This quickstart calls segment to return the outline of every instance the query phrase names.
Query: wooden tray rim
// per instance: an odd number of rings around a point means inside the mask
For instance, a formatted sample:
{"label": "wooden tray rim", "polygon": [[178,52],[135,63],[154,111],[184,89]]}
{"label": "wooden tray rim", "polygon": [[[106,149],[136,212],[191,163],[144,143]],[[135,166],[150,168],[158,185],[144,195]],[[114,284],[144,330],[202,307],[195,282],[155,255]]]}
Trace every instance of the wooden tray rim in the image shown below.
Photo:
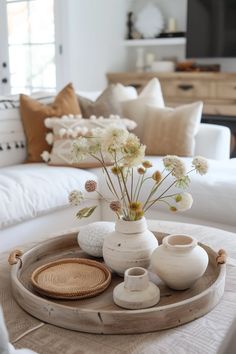
{"label": "wooden tray rim", "polygon": [[[224,279],[226,274],[226,264],[215,265],[220,268],[219,275],[215,281],[211,285],[211,286],[200,293],[194,296],[184,300],[168,305],[146,308],[148,309],[127,310],[123,309],[111,310],[99,310],[100,314],[101,313],[118,314],[130,313],[134,314],[159,312],[164,310],[183,305],[188,302],[197,300],[202,297],[211,290],[214,285],[214,287]],[[18,278],[18,272],[20,269],[20,264],[18,263],[13,265],[11,271],[11,280],[20,288],[31,297],[36,299],[43,304],[53,303],[59,308],[65,308],[69,310],[73,311],[73,307],[62,304],[56,303],[52,299],[48,298],[49,299],[42,298],[39,294],[38,296],[30,291],[22,285]],[[70,236],[74,236],[76,233],[68,233],[70,234],[55,237],[52,239],[43,242],[33,247],[24,253],[22,257],[22,262],[27,257],[33,252],[41,248],[42,245],[50,244],[56,242],[61,239],[66,238]],[[86,313],[97,313],[98,310],[90,309],[76,308],[77,312]],[[217,253],[210,247],[200,242],[197,243],[204,248],[207,252],[214,253],[216,257]],[[155,231],[151,231],[155,234],[158,233]]]}

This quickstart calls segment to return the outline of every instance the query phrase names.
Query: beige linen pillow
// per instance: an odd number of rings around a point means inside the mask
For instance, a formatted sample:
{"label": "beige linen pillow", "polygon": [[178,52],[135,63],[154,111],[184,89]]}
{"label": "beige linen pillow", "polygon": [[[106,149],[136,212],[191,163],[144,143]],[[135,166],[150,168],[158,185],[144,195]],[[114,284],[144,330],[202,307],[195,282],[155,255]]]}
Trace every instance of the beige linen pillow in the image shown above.
{"label": "beige linen pillow", "polygon": [[127,118],[134,120],[137,124],[137,128],[133,132],[139,137],[142,142],[143,139],[143,132],[144,124],[146,124],[145,117],[146,119],[146,105],[153,105],[157,106],[161,108],[165,107],[161,87],[158,78],[154,78],[147,84],[136,99],[129,100],[121,102],[122,110],[122,115]]}
{"label": "beige linen pillow", "polygon": [[199,129],[202,114],[203,102],[197,102],[190,104],[181,106],[174,109],[168,108],[159,108],[152,106],[147,106],[147,115],[145,119],[145,128],[142,142],[147,146],[146,153],[148,155],[164,155],[171,154],[181,156],[193,156],[195,147],[195,137]]}
{"label": "beige linen pillow", "polygon": [[[101,165],[96,159],[89,157],[78,163],[73,163],[72,158],[72,147],[73,143],[77,137],[82,136],[91,135],[92,130],[96,128],[104,129],[108,127],[109,125],[118,127],[124,129],[133,130],[136,125],[133,121],[126,119],[122,119],[117,116],[112,116],[108,118],[101,117],[97,118],[93,116],[88,119],[83,119],[77,115],[75,116],[69,115],[71,116],[64,116],[61,118],[54,117],[45,119],[45,126],[53,131],[46,135],[46,140],[48,144],[53,145],[51,152],[45,151],[43,152],[42,157],[49,165],[62,166],[68,166],[82,168],[91,168],[100,167]],[[108,160],[106,164],[110,164]]]}
{"label": "beige linen pillow", "polygon": [[115,114],[120,115],[121,111],[121,107],[119,102],[117,99],[117,95],[114,84],[109,86],[109,87],[105,89],[102,93],[97,99],[96,101],[93,101],[77,94],[78,101],[80,106],[83,118],[88,118],[93,115],[97,117],[101,116],[105,117],[109,117],[111,114]]}

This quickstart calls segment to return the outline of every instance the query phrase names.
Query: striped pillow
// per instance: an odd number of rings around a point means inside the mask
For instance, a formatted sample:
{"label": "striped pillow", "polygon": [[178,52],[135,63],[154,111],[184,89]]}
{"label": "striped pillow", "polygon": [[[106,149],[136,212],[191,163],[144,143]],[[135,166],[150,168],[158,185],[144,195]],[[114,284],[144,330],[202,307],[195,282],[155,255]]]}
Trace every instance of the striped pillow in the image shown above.
{"label": "striped pillow", "polygon": [[[9,165],[20,164],[26,160],[27,153],[26,152],[26,140],[20,114],[19,108],[20,104],[19,95],[13,95],[9,96],[0,96],[0,167],[8,166]],[[36,99],[45,104],[53,102],[55,95],[52,93],[38,92],[31,95]]]}

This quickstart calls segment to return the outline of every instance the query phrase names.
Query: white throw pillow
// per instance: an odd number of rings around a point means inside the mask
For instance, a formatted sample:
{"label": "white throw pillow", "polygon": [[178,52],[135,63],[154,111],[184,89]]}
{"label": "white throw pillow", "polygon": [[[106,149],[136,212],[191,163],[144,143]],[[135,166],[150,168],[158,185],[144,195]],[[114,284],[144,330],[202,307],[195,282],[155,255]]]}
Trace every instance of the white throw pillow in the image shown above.
{"label": "white throw pillow", "polygon": [[200,123],[202,114],[203,104],[202,102],[197,102],[191,104],[180,106],[174,109],[170,108],[160,108],[153,106],[147,106],[147,114],[145,120],[146,124],[145,125],[143,137],[143,142],[147,147],[146,151],[147,155],[162,155],[160,156],[168,155],[193,156],[195,147],[195,137],[200,127]]}
{"label": "white throw pillow", "polygon": [[[89,157],[79,163],[74,164],[72,160],[72,151],[73,141],[80,136],[90,135],[95,128],[105,129],[109,126],[115,126],[124,129],[132,130],[136,127],[136,123],[128,119],[122,119],[118,116],[111,116],[108,118],[92,116],[88,119],[85,119],[79,116],[68,115],[61,118],[54,117],[45,119],[45,126],[50,129],[52,129],[52,133],[48,133],[46,136],[47,143],[53,145],[51,152],[43,151],[42,158],[51,165],[62,166],[69,166],[81,168],[91,168],[100,167],[100,163],[96,159]],[[105,162],[109,164],[109,160]]]}
{"label": "white throw pillow", "polygon": [[119,103],[120,102],[135,99],[139,96],[138,95],[137,92],[135,88],[131,86],[123,86],[123,85],[119,83],[114,86],[114,91],[115,97]]}
{"label": "white throw pillow", "polygon": [[134,120],[137,124],[137,128],[133,131],[140,139],[142,142],[143,136],[143,130],[145,122],[146,110],[146,105],[154,105],[161,108],[165,107],[161,88],[159,80],[157,78],[153,78],[144,88],[141,92],[137,98],[121,102],[122,108],[122,113],[124,117]]}

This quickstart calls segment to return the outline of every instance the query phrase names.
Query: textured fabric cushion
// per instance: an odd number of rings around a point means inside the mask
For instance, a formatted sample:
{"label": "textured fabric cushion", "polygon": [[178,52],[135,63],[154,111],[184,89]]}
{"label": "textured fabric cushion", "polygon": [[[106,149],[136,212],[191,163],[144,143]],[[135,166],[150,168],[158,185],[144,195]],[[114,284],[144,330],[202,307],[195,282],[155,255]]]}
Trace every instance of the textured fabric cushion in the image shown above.
{"label": "textured fabric cushion", "polygon": [[68,84],[55,98],[54,103],[47,105],[45,105],[34,99],[28,96],[24,95],[20,95],[20,110],[27,141],[28,155],[27,162],[38,162],[42,161],[41,154],[44,150],[50,148],[45,140],[45,135],[47,130],[44,124],[45,117],[60,116],[68,114],[81,114],[80,109],[72,84]]}
{"label": "textured fabric cushion", "polygon": [[[58,209],[68,206],[68,196],[71,191],[77,189],[84,191],[84,185],[87,179],[93,179],[97,181],[97,176],[88,171],[73,168],[61,167],[51,167],[41,162],[36,164],[25,164],[7,167],[0,169],[0,228],[6,227]],[[92,198],[98,198],[94,194]]]}
{"label": "textured fabric cushion", "polygon": [[146,122],[145,120],[146,116],[146,105],[149,104],[157,106],[161,108],[165,107],[162,93],[160,84],[158,79],[154,78],[149,82],[141,92],[137,98],[121,102],[122,108],[122,112],[123,116],[132,119],[137,123],[137,127],[134,132],[140,139],[142,142],[143,134],[143,129]]}
{"label": "textured fabric cushion", "polygon": [[101,116],[108,117],[112,114],[116,114],[120,115],[121,111],[120,103],[118,102],[117,97],[117,96],[114,85],[110,85],[109,87],[105,89],[99,97],[94,101],[79,95],[77,95],[83,118],[88,118],[93,115],[98,117]]}
{"label": "textured fabric cushion", "polygon": [[46,137],[47,141],[53,144],[51,153],[44,152],[43,155],[45,161],[49,161],[49,165],[64,166],[69,166],[81,168],[93,168],[100,165],[100,162],[90,156],[80,162],[75,164],[72,160],[72,156],[71,152],[73,143],[76,138],[80,136],[88,135],[88,134],[92,136],[92,130],[96,128],[104,129],[108,126],[115,126],[124,129],[132,130],[136,125],[133,121],[126,119],[122,119],[118,116],[110,116],[110,118],[106,118],[100,117],[101,118],[92,117],[88,119],[79,118],[77,117],[65,116],[62,118],[48,118],[45,120],[45,124],[48,128],[52,129],[52,133],[48,133]]}
{"label": "textured fabric cushion", "polygon": [[159,108],[152,106],[148,106],[143,137],[143,143],[147,146],[146,153],[150,155],[164,155],[171,154],[181,156],[193,156],[195,145],[195,137],[200,127],[203,104],[202,102],[197,102],[192,104],[181,106],[175,109],[167,108]]}
{"label": "textured fabric cushion", "polygon": [[[0,167],[6,166],[10,165],[23,163],[26,159],[27,154],[26,149],[26,139],[23,128],[19,110],[20,102],[19,95],[10,95],[8,96],[1,96],[0,99]],[[47,104],[52,102],[55,96],[51,93],[43,92],[32,93],[32,97],[42,103]]]}

